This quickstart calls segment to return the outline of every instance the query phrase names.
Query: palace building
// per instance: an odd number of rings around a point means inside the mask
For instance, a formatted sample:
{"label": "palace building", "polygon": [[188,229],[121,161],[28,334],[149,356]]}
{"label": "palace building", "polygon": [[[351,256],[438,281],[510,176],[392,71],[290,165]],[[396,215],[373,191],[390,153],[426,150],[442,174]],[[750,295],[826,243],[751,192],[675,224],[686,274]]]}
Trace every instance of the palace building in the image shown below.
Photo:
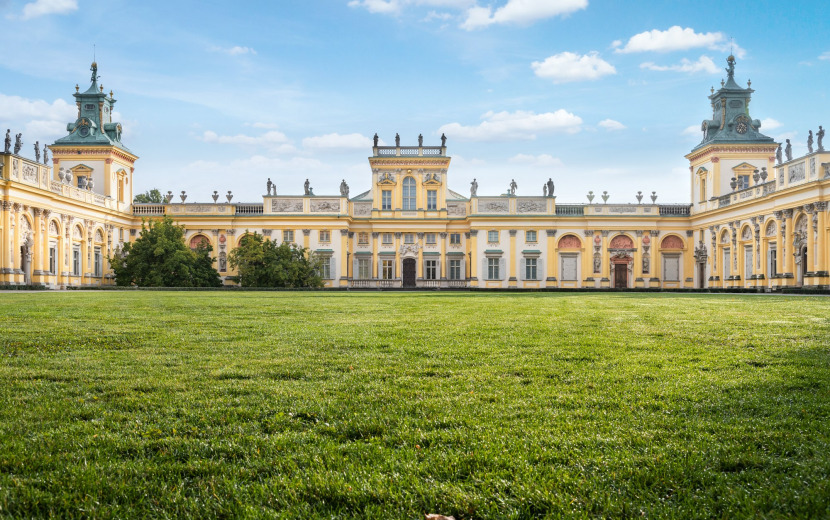
{"label": "palace building", "polygon": [[598,199],[585,204],[558,204],[550,181],[545,196],[516,196],[514,189],[501,196],[477,196],[475,183],[468,196],[452,190],[451,160],[443,139],[441,146],[377,146],[376,139],[367,171],[368,189],[351,197],[344,181],[338,194],[314,194],[308,184],[303,195],[278,195],[270,190],[258,203],[222,202],[217,192],[209,202],[174,201],[170,191],[162,204],[133,204],[137,156],[121,142],[121,125],[110,118],[116,100],[99,86],[96,63],[88,90],[76,88],[77,120],[67,126],[67,135],[50,145],[51,161],[21,157],[8,132],[0,161],[0,285],[97,286],[114,284],[107,260],[122,244],[139,236],[142,220],[168,215],[186,228],[186,239],[193,248],[202,240],[211,243],[220,273],[231,284],[227,256],[247,231],[304,246],[322,258],[322,274],[328,288],[659,288],[663,289],[732,288],[775,290],[788,287],[829,288],[827,190],[830,186],[830,152],[823,150],[823,129],[818,133],[817,149],[800,158],[761,133],[761,123],[748,112],[753,90],[736,84],[734,56],[728,57],[727,80],[708,97],[713,117],[702,122],[703,140],[688,154],[691,203],[683,205],[658,204],[647,195],[635,204],[610,204]]}

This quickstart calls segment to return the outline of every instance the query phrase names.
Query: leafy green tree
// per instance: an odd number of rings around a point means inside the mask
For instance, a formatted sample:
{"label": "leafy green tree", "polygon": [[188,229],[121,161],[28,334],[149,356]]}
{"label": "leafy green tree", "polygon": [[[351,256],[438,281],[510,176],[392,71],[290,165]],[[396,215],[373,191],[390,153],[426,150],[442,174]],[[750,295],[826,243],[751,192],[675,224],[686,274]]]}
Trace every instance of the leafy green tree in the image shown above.
{"label": "leafy green tree", "polygon": [[137,194],[134,198],[133,203],[163,203],[163,197],[160,191],[154,188],[144,193]]}
{"label": "leafy green tree", "polygon": [[169,216],[159,220],[143,222],[140,236],[133,243],[126,243],[121,251],[109,259],[115,275],[117,286],[164,287],[221,287],[221,280],[213,264],[214,260],[210,255],[212,248],[209,244],[203,243],[195,250],[189,249],[184,241],[184,228],[175,224]]}
{"label": "leafy green tree", "polygon": [[318,288],[324,286],[319,273],[319,260],[307,249],[293,244],[283,243],[279,245],[257,233],[245,234],[240,241],[240,246],[233,249],[228,256],[230,266],[238,271],[236,278],[242,287]]}

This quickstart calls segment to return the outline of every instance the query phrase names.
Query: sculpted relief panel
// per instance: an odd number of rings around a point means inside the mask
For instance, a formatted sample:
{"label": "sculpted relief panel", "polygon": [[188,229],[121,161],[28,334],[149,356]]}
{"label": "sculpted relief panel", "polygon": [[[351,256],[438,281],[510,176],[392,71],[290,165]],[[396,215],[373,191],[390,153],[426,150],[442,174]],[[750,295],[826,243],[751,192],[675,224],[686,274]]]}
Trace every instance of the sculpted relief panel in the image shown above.
{"label": "sculpted relief panel", "polygon": [[355,203],[353,212],[355,216],[371,216],[371,203]]}
{"label": "sculpted relief panel", "polygon": [[339,213],[340,209],[340,201],[337,199],[312,199],[310,205],[311,212],[334,213]]}
{"label": "sculpted relief panel", "polygon": [[509,210],[509,204],[507,200],[493,200],[479,199],[479,203],[478,208],[479,213],[507,213]]}
{"label": "sculpted relief panel", "polygon": [[673,235],[669,235],[664,238],[661,243],[661,249],[682,249],[684,245],[682,239],[678,237]]}
{"label": "sculpted relief panel", "polygon": [[558,249],[566,249],[581,248],[581,243],[579,238],[573,235],[569,234],[564,236],[559,240],[558,245]]}
{"label": "sculpted relief panel", "polygon": [[272,212],[282,212],[301,213],[303,210],[303,203],[301,199],[272,199]]}
{"label": "sculpted relief panel", "polygon": [[625,235],[618,235],[612,239],[609,245],[609,249],[633,249],[634,245],[632,239]]}
{"label": "sculpted relief panel", "polygon": [[448,203],[447,206],[448,215],[453,216],[466,216],[466,205],[463,203]]}
{"label": "sculpted relief panel", "polygon": [[539,200],[519,200],[517,204],[517,211],[520,213],[545,213],[547,208],[544,199]]}

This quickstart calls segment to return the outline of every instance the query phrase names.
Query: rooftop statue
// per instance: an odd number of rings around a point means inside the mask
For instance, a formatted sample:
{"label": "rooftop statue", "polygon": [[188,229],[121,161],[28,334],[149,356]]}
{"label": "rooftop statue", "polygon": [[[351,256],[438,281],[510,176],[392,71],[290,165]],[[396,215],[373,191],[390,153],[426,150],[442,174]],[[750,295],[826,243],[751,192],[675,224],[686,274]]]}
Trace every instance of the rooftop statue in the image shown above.
{"label": "rooftop statue", "polygon": [[812,130],[809,130],[808,132],[807,145],[808,149],[808,153],[812,153],[813,151],[813,135]]}
{"label": "rooftop statue", "polygon": [[46,165],[48,165],[48,152],[49,152],[48,148],[44,145],[43,152],[44,159],[43,163]]}
{"label": "rooftop statue", "polygon": [[823,139],[825,134],[825,132],[822,126],[820,124],[819,129],[819,130],[816,135],[817,137],[817,144],[818,150],[819,152],[824,151],[823,143]]}
{"label": "rooftop statue", "polygon": [[776,152],[776,159],[778,164],[780,164],[783,162],[782,159],[782,146],[780,143],[779,145]]}
{"label": "rooftop statue", "polygon": [[340,187],[340,193],[342,197],[348,197],[349,195],[349,187],[344,178],[341,182]]}
{"label": "rooftop statue", "polygon": [[735,65],[735,61],[734,56],[730,56],[727,58],[728,66],[725,70],[727,73],[729,78],[733,78],[734,77]]}
{"label": "rooftop statue", "polygon": [[22,133],[18,133],[15,137],[14,152],[15,155],[18,155],[22,147]]}
{"label": "rooftop statue", "polygon": [[378,145],[379,138],[377,133],[375,133],[373,137],[373,146],[375,147],[379,146]]}
{"label": "rooftop statue", "polygon": [[421,134],[419,134],[418,139],[418,146],[421,147],[423,146],[423,135]]}
{"label": "rooftop statue", "polygon": [[471,183],[470,191],[471,195],[471,198],[477,196],[477,192],[478,184],[475,178],[474,179]]}
{"label": "rooftop statue", "polygon": [[447,138],[442,132],[441,141],[441,146],[444,147],[446,146],[446,142]]}
{"label": "rooftop statue", "polygon": [[554,184],[551,177],[547,182],[547,193],[548,197],[553,197],[554,191]]}
{"label": "rooftop statue", "polygon": [[543,184],[543,197],[547,197],[547,183]]}
{"label": "rooftop statue", "polygon": [[509,186],[509,193],[510,195],[514,195],[516,194],[517,184],[515,181],[515,179],[511,179],[511,182]]}
{"label": "rooftop statue", "polygon": [[267,180],[266,187],[267,189],[267,193],[270,197],[273,188],[273,184],[270,178],[268,178]]}
{"label": "rooftop statue", "polygon": [[11,140],[10,129],[7,129],[7,132],[5,136],[5,146],[4,153],[9,153],[11,149]]}
{"label": "rooftop statue", "polygon": [[311,193],[310,182],[308,178],[307,178],[304,183],[304,195],[309,196]]}
{"label": "rooftop statue", "polygon": [[395,139],[396,147],[400,147],[400,137],[398,133],[396,133]]}
{"label": "rooftop statue", "polygon": [[40,155],[39,141],[36,141],[34,145],[35,156],[36,162],[40,162],[40,158],[41,154]]}
{"label": "rooftop statue", "polygon": [[790,142],[790,139],[786,139],[786,146],[784,151],[785,151],[786,158],[788,162],[792,160],[793,156],[792,155],[792,146]]}

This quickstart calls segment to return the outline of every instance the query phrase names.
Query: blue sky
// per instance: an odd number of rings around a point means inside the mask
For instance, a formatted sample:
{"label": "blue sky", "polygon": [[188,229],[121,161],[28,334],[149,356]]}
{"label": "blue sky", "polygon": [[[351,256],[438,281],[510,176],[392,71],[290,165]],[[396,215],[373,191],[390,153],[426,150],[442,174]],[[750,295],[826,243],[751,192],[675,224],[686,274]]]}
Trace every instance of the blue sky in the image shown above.
{"label": "blue sky", "polygon": [[54,142],[74,118],[73,85],[88,86],[94,43],[102,84],[115,92],[117,116],[124,127],[124,143],[137,155],[136,188],[187,191],[189,201],[207,201],[213,190],[234,192],[236,201],[259,201],[269,176],[281,194],[298,194],[307,176],[317,194],[337,193],[340,179],[345,178],[354,194],[369,188],[368,157],[374,132],[389,145],[398,131],[404,144],[415,144],[421,132],[427,144],[438,144],[442,131],[448,136],[451,188],[466,195],[471,179],[478,178],[479,195],[501,194],[515,177],[519,195],[541,195],[543,181],[554,178],[558,202],[584,202],[587,191],[610,192],[609,202],[634,202],[636,191],[657,191],[660,202],[689,202],[688,165],[683,156],[701,140],[700,121],[711,116],[708,88],[719,85],[731,46],[737,58],[736,81],[756,89],[749,112],[764,123],[761,131],[777,139],[792,138],[796,155],[805,153],[807,130],[830,125],[827,91],[830,80],[830,30],[823,2],[643,2],[584,0],[323,0],[256,2],[174,1],[0,0],[3,28],[0,32],[0,127],[24,133],[24,153],[33,156],[33,141]]}

